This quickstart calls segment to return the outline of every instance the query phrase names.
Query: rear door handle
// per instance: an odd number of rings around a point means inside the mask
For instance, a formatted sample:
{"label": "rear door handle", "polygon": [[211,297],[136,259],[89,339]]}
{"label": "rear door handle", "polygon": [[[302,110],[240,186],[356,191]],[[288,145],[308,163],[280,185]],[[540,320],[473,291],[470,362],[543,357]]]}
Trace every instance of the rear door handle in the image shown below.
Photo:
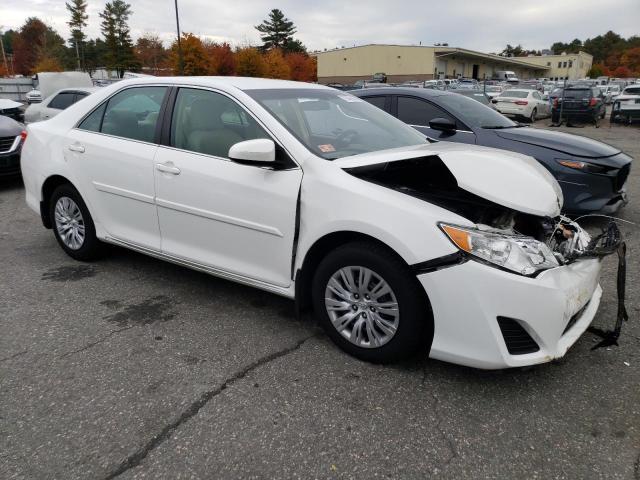
{"label": "rear door handle", "polygon": [[182,171],[177,167],[159,163],[157,164],[156,165],[156,169],[161,172],[175,175],[179,175]]}
{"label": "rear door handle", "polygon": [[69,145],[68,148],[71,152],[72,151],[80,153],[84,153],[85,151],[85,147],[81,145],[73,144],[71,145]]}

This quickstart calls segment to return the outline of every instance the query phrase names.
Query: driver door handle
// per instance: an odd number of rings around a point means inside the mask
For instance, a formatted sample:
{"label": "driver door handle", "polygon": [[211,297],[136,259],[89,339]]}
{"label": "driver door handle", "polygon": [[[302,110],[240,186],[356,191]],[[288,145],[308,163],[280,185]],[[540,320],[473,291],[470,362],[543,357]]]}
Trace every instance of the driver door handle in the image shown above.
{"label": "driver door handle", "polygon": [[181,172],[181,170],[175,166],[159,163],[157,164],[156,165],[156,169],[161,172],[170,174],[175,175],[179,175]]}

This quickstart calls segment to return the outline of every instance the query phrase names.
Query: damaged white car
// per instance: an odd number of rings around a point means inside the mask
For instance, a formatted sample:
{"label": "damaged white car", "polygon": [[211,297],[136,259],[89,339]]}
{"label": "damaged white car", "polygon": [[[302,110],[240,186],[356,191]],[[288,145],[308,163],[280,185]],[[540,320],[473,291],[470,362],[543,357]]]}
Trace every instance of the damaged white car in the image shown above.
{"label": "damaged white car", "polygon": [[593,240],[575,223],[561,217],[562,193],[555,179],[533,158],[494,149],[441,142],[431,144],[420,133],[379,109],[347,93],[315,85],[263,79],[186,77],[139,79],[121,82],[99,91],[47,122],[30,125],[21,158],[27,201],[71,258],[87,261],[101,253],[104,241],[295,299],[299,312],[310,308],[335,343],[354,356],[374,362],[392,361],[423,349],[433,358],[481,368],[499,368],[537,364],[562,356],[589,326],[600,304],[600,255],[615,251],[622,241],[614,228]]}

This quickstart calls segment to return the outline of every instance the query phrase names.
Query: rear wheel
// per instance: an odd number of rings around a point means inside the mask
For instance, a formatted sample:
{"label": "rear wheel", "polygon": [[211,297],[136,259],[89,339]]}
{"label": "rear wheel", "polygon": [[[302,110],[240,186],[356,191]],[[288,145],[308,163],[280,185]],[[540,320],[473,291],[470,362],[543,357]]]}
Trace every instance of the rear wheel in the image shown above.
{"label": "rear wheel", "polygon": [[433,323],[430,307],[421,286],[406,264],[378,244],[366,242],[355,242],[339,247],[330,253],[322,260],[315,273],[312,286],[313,304],[316,317],[329,336],[341,349],[360,359],[377,363],[387,363],[413,355],[421,348],[430,344],[433,333]]}
{"label": "rear wheel", "polygon": [[85,204],[77,190],[67,183],[56,188],[51,197],[49,203],[51,223],[56,239],[62,248],[68,255],[77,260],[86,261],[99,257],[103,250],[104,244],[98,240],[92,218]]}
{"label": "rear wheel", "polygon": [[536,121],[537,115],[537,108],[533,108],[533,109],[529,118],[529,120],[532,124],[533,123]]}

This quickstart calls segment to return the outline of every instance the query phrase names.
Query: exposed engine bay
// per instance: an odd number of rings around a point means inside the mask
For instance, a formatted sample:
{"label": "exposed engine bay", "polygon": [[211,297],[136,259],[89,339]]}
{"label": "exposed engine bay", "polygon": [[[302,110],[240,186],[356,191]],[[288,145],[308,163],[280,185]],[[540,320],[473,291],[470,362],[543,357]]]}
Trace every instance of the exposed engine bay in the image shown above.
{"label": "exposed engine bay", "polygon": [[591,328],[592,332],[604,338],[595,348],[617,344],[622,322],[628,318],[624,303],[626,268],[626,246],[619,228],[613,219],[598,235],[591,235],[575,221],[563,215],[554,218],[537,216],[517,211],[491,201],[460,188],[455,177],[437,155],[355,167],[345,169],[348,173],[362,179],[426,201],[453,212],[475,223],[479,230],[499,234],[532,238],[546,244],[555,257],[559,265],[566,265],[583,258],[601,258],[617,252],[619,257],[618,276],[618,314],[615,330],[607,331]]}

